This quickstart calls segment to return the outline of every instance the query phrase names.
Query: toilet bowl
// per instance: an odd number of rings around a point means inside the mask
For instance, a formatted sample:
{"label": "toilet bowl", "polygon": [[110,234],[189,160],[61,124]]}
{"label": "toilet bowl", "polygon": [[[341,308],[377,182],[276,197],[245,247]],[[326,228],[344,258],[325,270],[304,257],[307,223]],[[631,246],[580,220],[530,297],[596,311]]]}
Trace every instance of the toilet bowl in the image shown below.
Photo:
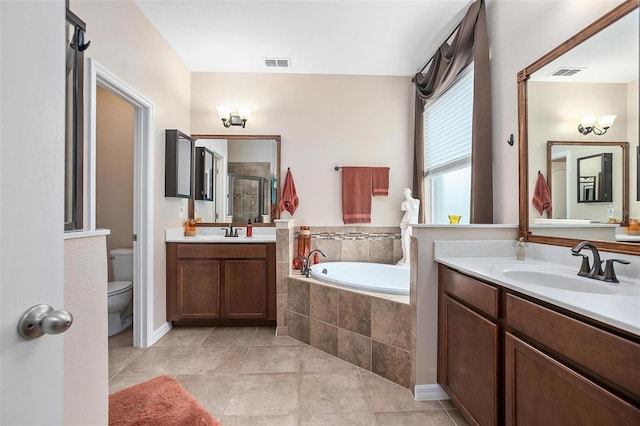
{"label": "toilet bowl", "polygon": [[113,281],[108,283],[108,335],[111,336],[122,331],[131,325],[133,320],[132,304],[133,288],[133,249],[114,249],[110,251],[110,256],[112,260]]}

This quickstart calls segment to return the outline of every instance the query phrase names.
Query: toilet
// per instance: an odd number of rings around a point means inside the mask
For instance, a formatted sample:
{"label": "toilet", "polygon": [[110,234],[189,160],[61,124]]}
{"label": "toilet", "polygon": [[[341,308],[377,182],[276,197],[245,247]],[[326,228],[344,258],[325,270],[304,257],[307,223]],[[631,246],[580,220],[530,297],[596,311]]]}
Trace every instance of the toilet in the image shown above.
{"label": "toilet", "polygon": [[133,281],[133,249],[129,248],[118,248],[110,251],[110,255],[112,262],[113,281],[108,283],[108,337],[116,334],[130,326],[133,320],[132,309]]}

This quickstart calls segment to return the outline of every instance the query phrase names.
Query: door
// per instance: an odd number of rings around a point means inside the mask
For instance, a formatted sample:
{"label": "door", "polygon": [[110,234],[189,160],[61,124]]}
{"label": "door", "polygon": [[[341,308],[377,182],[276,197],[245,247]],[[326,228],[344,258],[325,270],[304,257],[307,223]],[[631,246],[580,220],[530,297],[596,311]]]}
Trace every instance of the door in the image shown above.
{"label": "door", "polygon": [[63,387],[63,335],[47,335],[31,341],[22,340],[17,333],[17,322],[25,311],[33,305],[45,303],[57,309],[63,309],[64,142],[65,62],[63,46],[65,38],[65,2],[61,0],[42,2],[0,2],[1,86],[0,125],[0,376],[0,425],[62,425]]}

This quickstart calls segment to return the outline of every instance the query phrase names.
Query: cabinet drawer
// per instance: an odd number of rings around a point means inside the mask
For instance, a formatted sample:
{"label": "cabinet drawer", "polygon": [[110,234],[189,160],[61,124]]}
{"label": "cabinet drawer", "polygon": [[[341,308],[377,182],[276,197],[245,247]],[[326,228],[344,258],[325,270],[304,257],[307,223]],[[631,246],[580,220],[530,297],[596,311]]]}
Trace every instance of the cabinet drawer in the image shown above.
{"label": "cabinet drawer", "polygon": [[498,288],[486,284],[479,281],[456,272],[440,264],[439,269],[439,280],[443,288],[444,292],[464,301],[490,315],[497,318],[498,314],[499,292]]}
{"label": "cabinet drawer", "polygon": [[640,421],[640,410],[550,357],[509,333],[505,333],[505,422],[506,426],[547,425],[638,425]]}
{"label": "cabinet drawer", "polygon": [[242,244],[222,243],[220,244],[177,244],[177,258],[207,258],[226,259],[249,258],[267,258],[267,244]]}
{"label": "cabinet drawer", "polygon": [[506,324],[552,350],[562,355],[608,381],[616,384],[622,389],[630,393],[636,400],[640,400],[640,345],[610,333],[546,308],[527,301],[512,294],[506,294]]}

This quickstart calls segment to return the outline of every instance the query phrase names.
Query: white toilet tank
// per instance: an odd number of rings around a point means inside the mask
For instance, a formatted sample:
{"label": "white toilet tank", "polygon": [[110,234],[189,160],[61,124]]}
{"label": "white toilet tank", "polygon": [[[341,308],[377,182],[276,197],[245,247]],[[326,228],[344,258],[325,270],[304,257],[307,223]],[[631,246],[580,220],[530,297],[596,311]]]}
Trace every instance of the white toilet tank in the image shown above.
{"label": "white toilet tank", "polygon": [[119,248],[109,251],[112,259],[113,281],[126,281],[133,282],[133,248]]}

